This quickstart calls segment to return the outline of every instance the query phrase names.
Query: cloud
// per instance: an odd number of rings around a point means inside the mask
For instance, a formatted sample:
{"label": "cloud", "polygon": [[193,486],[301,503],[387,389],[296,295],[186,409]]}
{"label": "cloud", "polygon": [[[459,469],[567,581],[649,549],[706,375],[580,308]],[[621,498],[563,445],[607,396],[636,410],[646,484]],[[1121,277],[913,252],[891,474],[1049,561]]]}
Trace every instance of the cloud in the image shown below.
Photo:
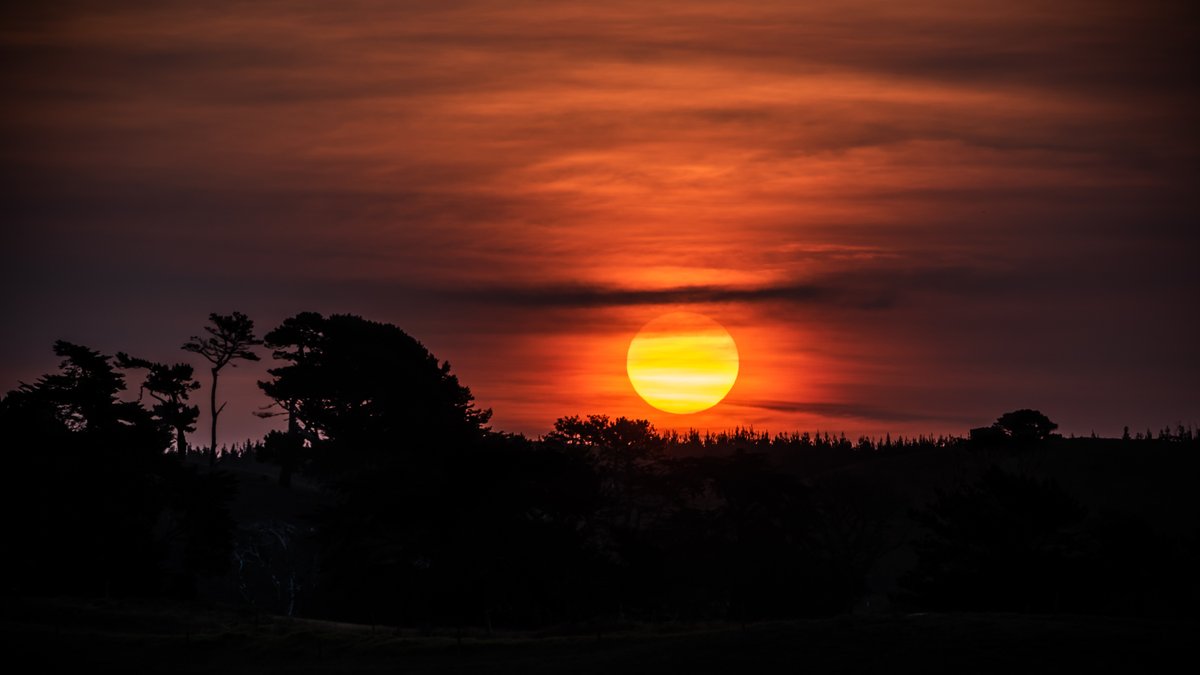
{"label": "cloud", "polygon": [[446,292],[447,296],[474,303],[492,303],[530,308],[585,308],[656,305],[781,302],[787,303],[846,306],[863,309],[876,309],[890,306],[892,299],[888,297],[844,290],[816,284],[791,284],[744,288],[712,286],[693,286],[659,289],[622,289],[596,286],[561,284],[535,287],[498,287]]}
{"label": "cloud", "polygon": [[728,404],[791,414],[799,414],[838,419],[844,424],[844,420],[869,420],[875,422],[935,422],[944,423],[949,421],[969,423],[972,419],[955,416],[948,416],[927,412],[922,412],[852,403],[831,403],[827,402],[741,399],[729,399]]}
{"label": "cloud", "polygon": [[[538,309],[579,309],[657,305],[751,304],[775,303],[810,306],[838,307],[855,310],[889,310],[918,295],[935,295],[977,298],[1028,292],[1041,281],[1023,274],[1021,270],[1005,270],[994,267],[926,266],[917,260],[888,258],[884,265],[859,261],[850,268],[830,270],[810,281],[793,281],[746,286],[728,285],[690,285],[659,288],[627,288],[585,283],[551,283],[535,285],[496,285],[462,288],[450,286],[413,290],[414,295],[427,294],[457,302]],[[826,254],[837,261],[844,253],[836,249]],[[815,255],[812,251],[800,250],[801,261]]]}

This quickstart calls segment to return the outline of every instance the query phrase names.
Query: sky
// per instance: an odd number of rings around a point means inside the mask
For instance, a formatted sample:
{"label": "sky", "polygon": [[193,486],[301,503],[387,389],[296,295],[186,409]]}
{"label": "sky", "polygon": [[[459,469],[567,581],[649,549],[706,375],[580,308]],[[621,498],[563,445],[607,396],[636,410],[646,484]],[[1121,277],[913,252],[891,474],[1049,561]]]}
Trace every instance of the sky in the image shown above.
{"label": "sky", "polygon": [[[446,361],[502,430],[540,436],[561,416],[598,413],[651,419],[660,429],[827,430],[855,435],[964,433],[1016,408],[1039,408],[1072,434],[1200,424],[1200,130],[1197,12],[1184,2],[766,1],[607,2],[115,1],[26,3],[0,10],[0,176],[4,331],[0,332],[0,391],[54,370],[56,338],[163,361],[190,360],[178,347],[202,328],[210,312],[246,311],[262,332],[297,312],[350,313],[399,325]],[[638,398],[625,372],[625,352],[641,325],[674,310],[702,313],[727,328],[741,354],[738,380],[722,404],[690,416],[659,412]],[[257,437],[270,425],[251,414],[268,402],[255,388],[269,362],[223,373],[221,439]]]}

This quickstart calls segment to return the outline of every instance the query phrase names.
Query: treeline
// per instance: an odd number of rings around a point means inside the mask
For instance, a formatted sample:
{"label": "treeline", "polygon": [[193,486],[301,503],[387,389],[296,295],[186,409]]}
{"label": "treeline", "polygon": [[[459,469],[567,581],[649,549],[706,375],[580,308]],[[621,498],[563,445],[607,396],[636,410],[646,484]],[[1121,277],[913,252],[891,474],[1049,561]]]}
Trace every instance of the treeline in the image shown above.
{"label": "treeline", "polygon": [[[60,342],[61,369],[0,399],[0,435],[8,446],[4,516],[13,544],[3,563],[6,590],[18,594],[133,594],[232,599],[269,611],[388,624],[522,627],[672,619],[748,620],[839,614],[870,604],[947,609],[1179,614],[1200,598],[1195,581],[1197,530],[1164,529],[1135,510],[1090,509],[1037,467],[1046,457],[1081,452],[1148,458],[1163,476],[1194,472],[1200,443],[1190,428],[1155,439],[1062,439],[1046,416],[1035,410],[1012,411],[963,438],[848,438],[826,434],[768,435],[746,429],[721,434],[659,433],[648,421],[598,416],[561,418],[538,440],[494,431],[449,367],[396,326],[351,316],[302,313],[257,338],[247,317],[212,315],[208,343],[193,337],[186,349],[212,355],[213,384],[222,366],[263,344],[277,362],[260,386],[287,424],[221,460],[210,443],[207,463],[185,460],[197,413],[187,397],[196,387],[186,364],[159,364]],[[235,465],[251,461],[275,464],[280,485],[315,485],[317,507],[302,515],[232,519]],[[122,400],[127,372],[144,372],[153,406]],[[954,480],[929,481],[930,474],[956,467]]]}

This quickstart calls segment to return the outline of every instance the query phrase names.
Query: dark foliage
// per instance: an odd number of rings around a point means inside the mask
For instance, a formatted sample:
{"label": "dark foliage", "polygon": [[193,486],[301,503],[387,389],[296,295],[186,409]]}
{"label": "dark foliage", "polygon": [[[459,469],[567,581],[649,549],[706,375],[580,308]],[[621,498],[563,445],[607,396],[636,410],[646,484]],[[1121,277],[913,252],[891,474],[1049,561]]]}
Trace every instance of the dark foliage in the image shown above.
{"label": "dark foliage", "polygon": [[1054,484],[1008,473],[993,467],[976,483],[958,492],[942,492],[928,509],[914,513],[914,520],[927,527],[931,535],[918,543],[919,564],[907,581],[930,605],[941,608],[996,609],[1011,611],[1051,611],[1060,608],[1062,593],[1077,571],[1076,561],[1082,553],[1081,528],[1087,512]]}
{"label": "dark foliage", "polygon": [[954,492],[940,492],[931,506],[914,514],[914,519],[927,528],[927,535],[917,543],[918,565],[903,581],[923,605],[939,609],[1035,612],[1083,612],[1184,615],[1199,596],[1190,566],[1196,557],[1196,539],[1171,539],[1155,531],[1145,520],[1130,514],[1108,513],[1093,516],[1055,483],[1005,471],[993,466],[976,483]]}
{"label": "dark foliage", "polygon": [[192,365],[181,363],[169,365],[132,357],[119,351],[116,361],[121,369],[144,369],[148,371],[146,378],[141,386],[142,391],[149,394],[155,401],[151,411],[157,420],[175,434],[176,452],[187,454],[186,434],[195,431],[195,424],[199,414],[198,406],[188,404],[190,393],[202,386],[192,378],[194,371]]}
{"label": "dark foliage", "polygon": [[4,577],[8,590],[21,594],[71,593],[94,595],[174,591],[189,592],[195,573],[224,569],[229,549],[230,518],[224,508],[229,484],[219,476],[199,476],[181,466],[178,455],[165,454],[171,438],[167,429],[138,403],[121,401],[118,396],[126,384],[107,356],[82,346],[58,341],[54,351],[64,359],[59,373],[46,375],[32,385],[24,384],[0,401],[0,434],[7,446],[3,514],[7,540]]}

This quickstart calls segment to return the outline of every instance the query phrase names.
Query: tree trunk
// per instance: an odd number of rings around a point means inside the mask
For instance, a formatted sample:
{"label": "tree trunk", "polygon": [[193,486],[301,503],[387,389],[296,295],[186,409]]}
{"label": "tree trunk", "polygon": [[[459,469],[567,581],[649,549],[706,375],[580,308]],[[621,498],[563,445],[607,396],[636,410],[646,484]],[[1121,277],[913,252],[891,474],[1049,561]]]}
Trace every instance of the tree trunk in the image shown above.
{"label": "tree trunk", "polygon": [[183,426],[176,427],[176,437],[177,451],[181,457],[186,457],[187,451],[185,432]]}
{"label": "tree trunk", "polygon": [[283,450],[284,454],[280,459],[280,472],[278,482],[281,487],[290,488],[292,475],[296,464],[296,457],[292,454],[296,452],[295,446],[300,443],[298,422],[296,418],[294,401],[287,404],[288,417],[287,432],[289,442]]}
{"label": "tree trunk", "polygon": [[217,408],[217,396],[218,368],[211,369],[213,382],[210,393],[211,431],[211,441],[209,449],[209,465],[211,469],[215,466],[216,456],[217,426],[217,418],[219,412]]}

